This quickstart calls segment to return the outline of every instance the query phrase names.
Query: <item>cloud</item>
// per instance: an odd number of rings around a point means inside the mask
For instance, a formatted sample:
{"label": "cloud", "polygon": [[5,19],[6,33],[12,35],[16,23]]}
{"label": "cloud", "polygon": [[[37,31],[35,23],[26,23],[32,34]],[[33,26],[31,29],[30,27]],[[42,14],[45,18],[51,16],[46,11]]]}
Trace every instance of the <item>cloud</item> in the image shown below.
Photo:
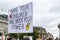
{"label": "cloud", "polygon": [[59,6],[55,6],[51,8],[50,7],[50,12],[56,13],[60,13],[60,4]]}
{"label": "cloud", "polygon": [[60,11],[60,0],[51,0],[49,1],[50,5],[49,8],[49,12],[50,12],[53,13],[51,12],[55,13],[59,13]]}
{"label": "cloud", "polygon": [[4,9],[9,9],[15,7],[28,3],[32,1],[33,0],[22,0],[24,1],[20,0],[0,0],[0,10],[1,8]]}

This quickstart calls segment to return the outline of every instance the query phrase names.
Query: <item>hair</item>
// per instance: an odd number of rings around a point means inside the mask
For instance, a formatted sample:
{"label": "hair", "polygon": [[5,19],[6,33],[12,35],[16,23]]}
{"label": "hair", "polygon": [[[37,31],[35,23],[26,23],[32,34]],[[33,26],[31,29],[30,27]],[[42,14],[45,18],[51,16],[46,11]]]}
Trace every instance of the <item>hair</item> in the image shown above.
{"label": "hair", "polygon": [[52,38],[48,38],[47,40],[54,40]]}

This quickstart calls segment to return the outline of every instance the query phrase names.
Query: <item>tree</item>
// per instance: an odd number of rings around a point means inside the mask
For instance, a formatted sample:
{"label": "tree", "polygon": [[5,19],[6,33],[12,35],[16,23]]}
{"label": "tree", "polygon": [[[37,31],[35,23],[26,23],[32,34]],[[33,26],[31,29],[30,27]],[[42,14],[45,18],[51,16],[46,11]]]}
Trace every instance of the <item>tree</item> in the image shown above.
{"label": "tree", "polygon": [[39,31],[35,30],[33,32],[33,40],[37,40],[36,39],[38,36],[38,32]]}

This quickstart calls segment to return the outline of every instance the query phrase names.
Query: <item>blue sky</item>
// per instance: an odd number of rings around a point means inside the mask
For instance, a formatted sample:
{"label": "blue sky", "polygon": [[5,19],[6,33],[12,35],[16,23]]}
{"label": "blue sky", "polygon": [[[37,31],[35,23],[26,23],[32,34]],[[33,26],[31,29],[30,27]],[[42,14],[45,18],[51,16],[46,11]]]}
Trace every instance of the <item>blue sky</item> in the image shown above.
{"label": "blue sky", "polygon": [[[31,2],[33,2],[33,25],[36,26],[40,26],[46,28],[47,32],[53,33],[52,34],[56,37],[58,37],[58,33],[59,33],[57,26],[60,22],[60,0],[0,0],[0,9],[4,9],[5,10],[6,9],[7,10],[12,8],[15,7],[25,4]],[[9,13],[5,13],[3,14],[7,14]]]}

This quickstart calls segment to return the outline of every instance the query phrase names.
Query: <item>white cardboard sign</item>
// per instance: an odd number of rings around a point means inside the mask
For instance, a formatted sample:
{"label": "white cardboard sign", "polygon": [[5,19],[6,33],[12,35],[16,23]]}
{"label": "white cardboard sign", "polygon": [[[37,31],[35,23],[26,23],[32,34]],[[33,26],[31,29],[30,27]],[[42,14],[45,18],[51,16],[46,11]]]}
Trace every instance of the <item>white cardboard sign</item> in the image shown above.
{"label": "white cardboard sign", "polygon": [[8,18],[8,33],[29,33],[33,32],[33,6],[32,2],[21,6],[19,6],[15,8],[10,9],[8,12],[9,13]]}

